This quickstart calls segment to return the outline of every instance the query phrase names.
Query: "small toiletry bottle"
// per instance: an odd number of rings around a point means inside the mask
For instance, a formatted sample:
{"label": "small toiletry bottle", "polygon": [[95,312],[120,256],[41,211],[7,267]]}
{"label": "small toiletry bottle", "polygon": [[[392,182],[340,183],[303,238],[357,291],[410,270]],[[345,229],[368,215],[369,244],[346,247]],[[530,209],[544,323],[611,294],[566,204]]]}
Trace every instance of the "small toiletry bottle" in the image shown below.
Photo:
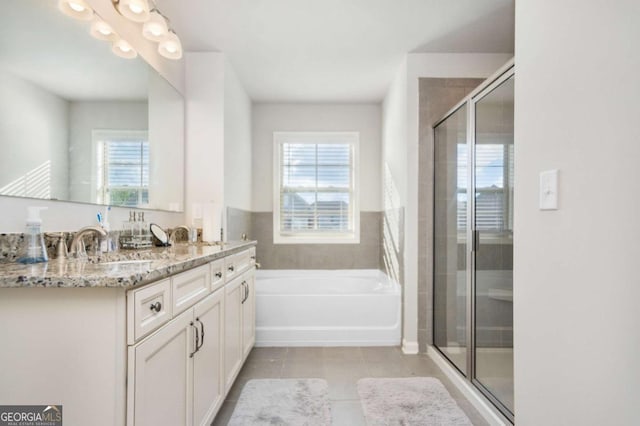
{"label": "small toiletry bottle", "polygon": [[46,207],[28,207],[28,214],[26,222],[25,237],[26,248],[24,251],[22,256],[18,258],[18,262],[28,264],[43,262],[48,262],[48,256],[41,228],[42,222],[40,215],[40,211],[46,209]]}

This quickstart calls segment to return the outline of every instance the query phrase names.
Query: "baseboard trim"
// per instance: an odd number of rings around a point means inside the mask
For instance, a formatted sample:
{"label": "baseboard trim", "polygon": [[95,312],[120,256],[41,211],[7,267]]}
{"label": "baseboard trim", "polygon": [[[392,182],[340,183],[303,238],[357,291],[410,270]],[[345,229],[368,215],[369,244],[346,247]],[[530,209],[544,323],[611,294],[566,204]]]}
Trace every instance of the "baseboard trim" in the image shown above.
{"label": "baseboard trim", "polygon": [[460,374],[442,355],[437,349],[430,345],[427,348],[427,354],[438,366],[458,389],[471,403],[478,411],[482,416],[490,425],[501,426],[512,426],[512,423],[501,414],[491,403],[487,401],[485,397],[466,380]]}
{"label": "baseboard trim", "polygon": [[419,346],[417,341],[408,341],[404,339],[402,339],[402,352],[405,354],[409,355],[418,354],[419,350]]}

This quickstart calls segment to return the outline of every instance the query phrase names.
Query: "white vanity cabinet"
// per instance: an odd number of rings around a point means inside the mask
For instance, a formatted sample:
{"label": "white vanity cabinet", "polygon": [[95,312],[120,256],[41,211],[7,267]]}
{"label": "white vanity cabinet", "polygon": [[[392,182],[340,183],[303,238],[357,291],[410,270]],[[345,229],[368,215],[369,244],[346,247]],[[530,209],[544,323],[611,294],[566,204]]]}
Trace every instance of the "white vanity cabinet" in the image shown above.
{"label": "white vanity cabinet", "polygon": [[238,277],[225,285],[225,339],[224,360],[225,392],[229,391],[242,365],[242,321],[243,317],[242,306],[243,290],[242,281],[242,277]]}
{"label": "white vanity cabinet", "polygon": [[[129,287],[90,285],[36,288],[0,288],[0,323],[8,325],[0,328],[0,400],[3,404],[20,405],[54,403],[64,406],[64,424],[73,425],[118,426],[202,426],[211,424],[253,344],[255,324],[253,280],[253,246],[226,256],[217,256],[211,261],[144,285]],[[94,267],[84,265],[91,274],[109,274],[108,266]],[[85,272],[80,271],[60,278],[83,282]],[[52,262],[36,268],[75,267],[72,263],[60,266]],[[231,277],[226,276],[227,264],[234,265]]]}
{"label": "white vanity cabinet", "polygon": [[230,282],[225,287],[225,369],[225,390],[229,391],[242,365],[255,343],[255,299],[253,295],[254,283],[254,271],[252,267]]}
{"label": "white vanity cabinet", "polygon": [[196,325],[202,325],[200,347],[193,357],[193,424],[197,426],[209,426],[223,402],[226,395],[223,370],[224,326],[224,289],[219,289],[194,307],[194,314]]}
{"label": "white vanity cabinet", "polygon": [[255,318],[255,274],[253,269],[244,274],[243,279],[245,294],[241,303],[242,307],[242,331],[243,361],[248,356],[255,343],[255,329],[256,325]]}
{"label": "white vanity cabinet", "polygon": [[129,347],[128,410],[128,424],[138,426],[165,425],[191,425],[192,408],[192,370],[191,353],[195,351],[195,343],[193,337],[193,314],[191,310],[175,318],[157,332],[137,345]]}
{"label": "white vanity cabinet", "polygon": [[[231,256],[234,260],[221,259],[176,275],[168,279],[129,291],[127,295],[133,324],[128,327],[134,334],[129,338],[127,396],[127,425],[140,426],[164,424],[175,426],[203,426],[211,423],[255,342],[255,304],[253,296],[254,274],[250,251],[246,250]],[[166,322],[164,309],[156,304],[160,297],[164,300],[171,300],[168,310],[174,318]],[[143,327],[137,324],[138,318],[145,318],[143,332],[135,332]],[[227,264],[235,266],[231,274],[224,272]],[[236,278],[225,281],[225,274]],[[171,289],[171,298],[165,293]],[[138,310],[144,313],[135,315]]]}

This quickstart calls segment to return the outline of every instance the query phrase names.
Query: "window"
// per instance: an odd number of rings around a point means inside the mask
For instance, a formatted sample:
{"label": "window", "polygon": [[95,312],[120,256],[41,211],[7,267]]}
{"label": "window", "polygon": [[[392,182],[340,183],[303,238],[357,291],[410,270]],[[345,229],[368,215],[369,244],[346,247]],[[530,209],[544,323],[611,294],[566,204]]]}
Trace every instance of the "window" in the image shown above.
{"label": "window", "polygon": [[[476,219],[476,230],[492,233],[497,236],[513,229],[513,148],[513,144],[494,143],[496,144],[476,144],[476,192],[475,197]],[[466,191],[467,181],[467,144],[459,144],[457,155],[463,160],[458,162],[457,178],[459,183],[458,196],[458,231],[466,233],[467,217],[467,195]]]}
{"label": "window", "polygon": [[149,147],[147,131],[105,131],[94,131],[94,139],[96,143],[97,163],[96,172],[97,202],[103,204],[126,206],[140,206],[149,203]]}
{"label": "window", "polygon": [[359,134],[355,132],[317,132],[309,133],[275,132],[274,140],[274,243],[359,243],[359,217],[356,169],[359,139]]}

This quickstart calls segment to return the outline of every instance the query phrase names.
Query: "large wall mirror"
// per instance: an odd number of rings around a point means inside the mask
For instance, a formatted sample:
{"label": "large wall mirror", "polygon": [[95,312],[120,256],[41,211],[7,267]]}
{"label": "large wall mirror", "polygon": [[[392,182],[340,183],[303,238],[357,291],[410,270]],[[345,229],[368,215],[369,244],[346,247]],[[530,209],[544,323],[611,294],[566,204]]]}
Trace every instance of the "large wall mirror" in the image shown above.
{"label": "large wall mirror", "polygon": [[125,59],[112,55],[110,43],[89,36],[90,23],[69,18],[58,10],[56,1],[30,0],[3,0],[0,4],[0,196],[25,197],[181,211],[184,206],[184,103],[182,95],[140,58]]}

